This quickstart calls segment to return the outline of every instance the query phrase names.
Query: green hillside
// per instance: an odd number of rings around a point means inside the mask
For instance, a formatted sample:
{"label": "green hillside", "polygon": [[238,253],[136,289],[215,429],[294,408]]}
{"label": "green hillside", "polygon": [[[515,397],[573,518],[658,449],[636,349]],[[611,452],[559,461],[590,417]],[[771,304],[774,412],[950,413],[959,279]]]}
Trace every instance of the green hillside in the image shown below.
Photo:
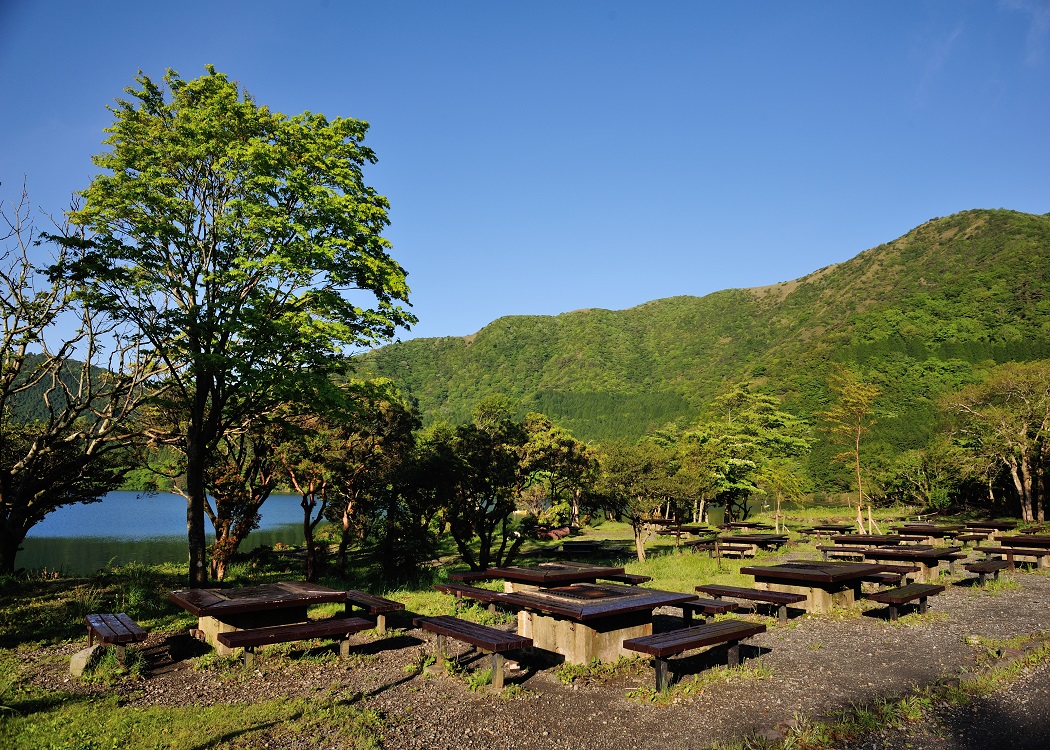
{"label": "green hillside", "polygon": [[[807,417],[827,400],[826,376],[833,361],[848,362],[884,389],[874,438],[893,452],[924,443],[934,425],[933,399],[939,391],[971,381],[982,364],[1050,357],[1050,215],[1038,216],[1003,210],[975,210],[929,221],[900,238],[794,281],[763,288],[726,290],[705,296],[661,299],[624,311],[582,310],[555,316],[501,317],[471,337],[409,340],[362,355],[359,369],[395,378],[417,402],[426,419],[464,420],[477,399],[494,392],[517,398],[523,410],[541,410],[582,438],[596,441],[619,436],[636,437],[674,420],[686,426],[703,413],[712,397],[734,382],[749,380],[783,399],[787,409]],[[825,461],[828,453],[818,445],[813,461]]]}

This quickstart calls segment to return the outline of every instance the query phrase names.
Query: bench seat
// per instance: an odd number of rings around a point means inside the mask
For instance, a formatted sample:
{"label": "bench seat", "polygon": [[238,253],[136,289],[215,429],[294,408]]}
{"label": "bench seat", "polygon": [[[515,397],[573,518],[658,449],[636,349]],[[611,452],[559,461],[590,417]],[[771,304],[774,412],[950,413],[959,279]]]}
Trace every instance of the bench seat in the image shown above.
{"label": "bench seat", "polygon": [[452,638],[468,644],[492,655],[492,684],[495,690],[502,690],[504,683],[504,660],[503,653],[532,647],[532,638],[525,637],[495,628],[449,616],[420,617],[414,620],[414,626],[437,635],[437,659],[442,666],[445,658],[445,638]]}
{"label": "bench seat", "polygon": [[374,628],[375,624],[371,621],[360,617],[345,617],[284,625],[245,629],[218,633],[216,637],[219,643],[229,648],[242,648],[245,667],[250,668],[253,663],[255,649],[260,646],[318,638],[337,638],[340,642],[340,657],[346,657],[349,652],[348,638],[350,634]]}
{"label": "bench seat", "polygon": [[112,645],[116,647],[118,661],[123,665],[125,658],[125,645],[129,643],[136,643],[144,641],[148,638],[148,633],[125,613],[111,614],[96,613],[85,615],[88,637],[88,646],[91,647],[96,639],[103,645]]}
{"label": "bench seat", "polygon": [[623,640],[623,648],[654,656],[656,679],[656,691],[661,692],[667,688],[669,667],[667,658],[691,650],[725,643],[729,644],[728,655],[728,664],[733,667],[739,663],[739,641],[766,631],[766,625],[733,619],[653,635]]}
{"label": "bench seat", "polygon": [[836,544],[834,545],[818,545],[816,549],[822,552],[824,561],[828,561],[828,557],[838,557],[863,558],[865,553],[871,547]]}
{"label": "bench seat", "polygon": [[1017,558],[1021,557],[1025,558],[1032,557],[1036,565],[1039,566],[1041,561],[1045,564],[1046,558],[1050,556],[1050,549],[1042,548],[1030,548],[1007,546],[978,546],[974,548],[989,557],[996,554],[1001,555],[1007,561],[1009,571],[1015,570]]}
{"label": "bench seat", "polygon": [[496,605],[500,600],[500,592],[461,583],[447,583],[443,584],[435,584],[434,588],[439,592],[455,596],[457,600],[457,606],[465,598],[486,604],[490,612],[496,612]]}
{"label": "bench seat", "polygon": [[460,571],[447,574],[450,580],[462,583],[472,583],[484,580],[489,580],[490,576],[487,571]]}
{"label": "bench seat", "polygon": [[913,583],[899,588],[868,594],[867,599],[889,605],[890,621],[896,621],[898,617],[898,608],[913,601],[918,601],[919,613],[924,615],[927,610],[927,597],[941,593],[946,588],[942,585],[932,584]]}
{"label": "bench seat", "polygon": [[969,572],[978,574],[979,578],[979,585],[983,587],[986,584],[988,575],[992,575],[993,580],[998,580],[998,576],[1000,571],[1009,567],[1009,562],[1001,559],[990,559],[967,564],[963,567]]}
{"label": "bench seat", "polygon": [[806,595],[790,593],[711,584],[694,587],[697,592],[708,594],[717,598],[723,598],[728,597],[761,602],[776,606],[778,619],[782,622],[787,621],[787,605],[807,601]]}
{"label": "bench seat", "polygon": [[718,555],[725,556],[737,556],[741,557],[748,556],[754,556],[755,552],[755,545],[747,544],[717,543],[715,550]]}
{"label": "bench seat", "polygon": [[359,607],[370,617],[375,617],[375,627],[378,633],[386,634],[386,613],[404,610],[405,606],[403,603],[373,595],[357,590],[347,590],[346,595],[346,601],[345,614],[351,615],[354,606]]}
{"label": "bench seat", "polygon": [[622,583],[634,586],[651,581],[653,577],[638,574],[601,575],[599,579]]}
{"label": "bench seat", "polygon": [[918,567],[913,565],[882,564],[884,570],[880,572],[871,574],[862,578],[864,582],[896,586],[900,584],[902,580],[906,581],[908,576],[918,572]]}
{"label": "bench seat", "polygon": [[736,603],[720,599],[696,599],[677,605],[682,607],[684,627],[692,627],[692,618],[694,614],[702,615],[709,624],[712,618],[717,615],[736,611],[737,607]]}

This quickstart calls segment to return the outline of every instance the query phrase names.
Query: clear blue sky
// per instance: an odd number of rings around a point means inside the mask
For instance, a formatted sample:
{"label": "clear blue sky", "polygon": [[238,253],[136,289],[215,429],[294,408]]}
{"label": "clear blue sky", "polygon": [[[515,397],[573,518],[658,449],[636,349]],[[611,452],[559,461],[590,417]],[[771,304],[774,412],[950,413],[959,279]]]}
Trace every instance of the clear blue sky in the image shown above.
{"label": "clear blue sky", "polygon": [[1034,213],[1050,212],[1050,4],[1047,0],[819,2],[396,2],[63,2],[0,0],[0,193],[13,197],[25,176],[34,201],[52,213],[67,207],[69,194],[88,185],[110,115],[106,109],[140,69],[159,80],[169,66],[186,78],[200,76],[208,63],[244,84],[259,102],[290,115],[306,110],[367,120],[372,126],[367,140],[381,160],[366,176],[392,202],[390,240],[409,277],[418,326],[402,337],[471,334],[503,314],[556,314],[584,307],[623,309],[656,298],[770,284],[799,277],[896,237],[930,218],[972,208],[1007,208]]}

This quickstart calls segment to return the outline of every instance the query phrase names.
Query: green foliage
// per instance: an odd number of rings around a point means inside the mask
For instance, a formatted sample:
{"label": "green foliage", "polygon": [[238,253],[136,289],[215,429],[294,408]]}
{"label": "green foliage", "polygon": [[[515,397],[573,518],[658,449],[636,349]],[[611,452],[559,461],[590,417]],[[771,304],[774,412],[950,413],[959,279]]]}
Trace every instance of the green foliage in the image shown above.
{"label": "green foliage", "polygon": [[[517,400],[523,410],[541,411],[582,440],[607,442],[619,438],[633,441],[671,422],[688,429],[726,385],[752,379],[761,390],[781,399],[782,409],[809,422],[829,405],[828,374],[832,363],[840,362],[880,389],[872,411],[877,420],[866,437],[865,460],[873,473],[892,466],[901,452],[923,449],[938,429],[938,397],[978,379],[983,364],[1050,358],[1050,218],[981,209],[932,220],[900,238],[802,278],[760,289],[723,291],[702,298],[678,297],[654,301],[625,311],[582,310],[553,317],[525,316],[501,318],[466,338],[417,339],[384,347],[363,357],[361,366],[396,379],[418,404],[424,422],[466,420],[475,401],[490,393],[503,393]],[[843,449],[831,446],[824,435],[817,435],[806,468],[815,488],[826,491],[848,490],[852,471],[830,460]]]}

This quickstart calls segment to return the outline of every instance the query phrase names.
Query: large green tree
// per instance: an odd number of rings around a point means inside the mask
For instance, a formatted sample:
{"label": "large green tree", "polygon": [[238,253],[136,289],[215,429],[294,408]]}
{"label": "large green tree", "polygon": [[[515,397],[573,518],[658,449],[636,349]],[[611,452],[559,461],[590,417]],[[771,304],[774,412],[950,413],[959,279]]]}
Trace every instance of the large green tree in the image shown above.
{"label": "large green tree", "polygon": [[406,272],[389,254],[389,242],[380,235],[387,223],[388,202],[364,182],[363,167],[376,159],[363,144],[367,123],[308,112],[289,117],[257,104],[238,84],[208,66],[206,75],[187,81],[169,69],[161,85],[142,73],[113,108],[106,151],[93,159],[102,171],[82,194],[85,206],[71,215],[72,222],[96,232],[82,261],[63,270],[91,284],[90,302],[121,321],[136,325],[167,367],[168,397],[180,418],[168,426],[167,440],[185,454],[190,583],[206,582],[204,514],[206,461],[228,429],[240,429],[282,401],[298,400],[344,361],[345,347],[371,345],[390,339],[397,328],[415,322],[402,303],[407,300]]}

